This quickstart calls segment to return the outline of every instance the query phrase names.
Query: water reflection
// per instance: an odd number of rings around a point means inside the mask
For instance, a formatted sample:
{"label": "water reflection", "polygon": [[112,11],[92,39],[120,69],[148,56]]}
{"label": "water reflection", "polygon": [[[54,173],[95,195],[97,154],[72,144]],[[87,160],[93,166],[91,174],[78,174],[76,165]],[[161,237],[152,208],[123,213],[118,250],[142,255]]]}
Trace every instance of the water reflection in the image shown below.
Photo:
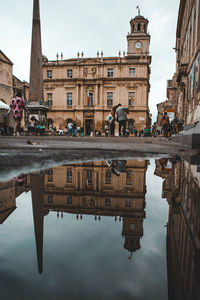
{"label": "water reflection", "polygon": [[0,224],[4,224],[3,223],[16,208],[16,198],[22,194],[23,192],[27,192],[30,188],[30,183],[28,188],[27,181],[27,176],[23,175],[20,176],[16,177],[12,180],[8,182],[0,183]]}
{"label": "water reflection", "polygon": [[[83,233],[85,228],[89,228],[90,224],[86,227],[84,220],[88,221],[87,216],[92,216],[95,224],[101,222],[106,222],[104,217],[111,217],[116,223],[116,227],[121,252],[123,247],[127,252],[127,256],[135,266],[133,271],[129,274],[127,265],[122,272],[124,277],[126,273],[135,277],[131,281],[134,288],[129,288],[127,299],[133,298],[138,299],[147,299],[147,294],[142,283],[146,274],[151,286],[148,290],[148,299],[161,299],[167,299],[167,293],[159,288],[160,282],[153,282],[153,270],[157,268],[156,281],[163,276],[164,268],[159,269],[159,260],[161,256],[165,256],[164,250],[156,257],[157,248],[152,237],[154,233],[160,236],[166,236],[168,288],[168,299],[186,300],[193,299],[200,299],[200,204],[199,200],[200,190],[200,168],[196,165],[190,165],[187,161],[182,161],[177,157],[163,158],[155,160],[155,169],[153,161],[150,166],[152,173],[149,177],[150,186],[147,188],[157,197],[157,203],[153,209],[150,206],[152,196],[148,198],[146,209],[146,175],[149,164],[148,160],[135,160],[131,161],[119,160],[113,160],[102,162],[85,163],[73,165],[59,166],[51,169],[26,176],[22,175],[9,182],[0,184],[0,224],[4,223],[16,208],[16,198],[25,192],[31,191],[32,208],[33,216],[38,269],[39,274],[43,273],[44,218],[49,219],[51,214],[56,215],[59,220],[64,222],[65,217],[74,215],[74,219],[83,224]],[[156,218],[159,213],[159,205],[163,205],[161,197],[166,199],[169,207],[168,221],[165,234],[164,230],[159,227],[164,221],[163,215],[160,216],[161,222],[157,224]],[[162,188],[160,194],[156,179],[162,178]],[[121,293],[121,283],[115,281],[113,272],[113,286],[119,284],[119,290],[115,287],[117,291]],[[137,275],[140,279],[136,286],[140,292],[135,294],[136,287],[132,282],[137,280]],[[122,295],[117,297],[114,290],[111,299],[124,299]],[[84,248],[77,253],[88,251]],[[66,231],[72,230],[68,224]],[[102,263],[103,274],[106,268]],[[149,268],[145,275],[146,264]],[[149,255],[151,247],[153,249],[151,255]],[[44,268],[49,269],[45,262]],[[155,285],[158,290],[153,292]],[[86,294],[87,299],[93,299]],[[98,299],[108,299],[102,296]],[[142,242],[143,230],[145,233]],[[81,266],[86,269],[90,266]],[[97,241],[101,238],[94,237]],[[64,299],[61,295],[58,299]],[[58,231],[55,236],[59,236]],[[153,264],[154,256],[156,260]],[[113,254],[114,258],[118,255]],[[51,260],[56,259],[52,256]],[[144,230],[146,221],[146,230]],[[100,234],[104,235],[105,231]]]}
{"label": "water reflection", "polygon": [[[82,219],[84,215],[94,215],[95,220],[100,221],[102,216],[110,216],[114,217],[116,221],[122,222],[122,236],[124,240],[124,248],[129,251],[129,259],[131,259],[134,252],[140,249],[140,240],[143,235],[143,221],[145,217],[146,170],[149,162],[144,160],[138,161],[131,161],[119,160],[115,161],[85,163],[76,165],[55,167],[44,172],[35,173],[28,176],[21,175],[8,183],[0,185],[1,193],[1,215],[2,223],[16,207],[16,202],[15,198],[25,191],[31,189],[32,197],[32,204],[36,244],[38,263],[38,271],[42,274],[43,266],[43,244],[44,216],[48,215],[50,211],[57,211],[57,216],[63,218],[63,213],[75,214],[77,219]],[[9,193],[9,202],[6,198]]]}
{"label": "water reflection", "polygon": [[162,159],[156,160],[156,165],[155,174],[162,177],[163,179],[162,197],[167,199],[169,206],[169,215],[167,227],[167,255],[168,277],[168,287],[169,299],[185,300],[192,299],[200,299],[200,197],[200,169],[198,165],[191,165],[185,161],[181,161],[176,157],[172,159]]}
{"label": "water reflection", "polygon": [[[45,191],[40,193],[45,198],[38,200],[45,205],[43,209],[47,215],[50,211],[57,211],[57,216],[63,217],[63,213],[67,213],[76,214],[77,219],[82,219],[84,215],[94,215],[95,220],[101,220],[101,216],[113,216],[116,220],[122,221],[122,236],[124,239],[124,248],[130,252],[130,259],[133,253],[140,248],[140,239],[143,235],[143,220],[145,217],[145,198],[146,188],[145,181],[148,162],[144,161],[120,161],[85,163],[79,165],[58,167],[48,170],[43,177],[44,186],[40,189]],[[32,195],[33,202],[36,201],[33,193]],[[38,190],[38,184],[36,184]]]}

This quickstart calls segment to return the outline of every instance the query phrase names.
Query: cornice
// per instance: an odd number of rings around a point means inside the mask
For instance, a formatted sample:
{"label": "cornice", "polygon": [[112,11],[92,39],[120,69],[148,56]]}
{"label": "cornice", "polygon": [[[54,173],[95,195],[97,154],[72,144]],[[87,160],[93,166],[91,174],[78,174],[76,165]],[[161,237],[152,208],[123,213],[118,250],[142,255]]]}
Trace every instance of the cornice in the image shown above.
{"label": "cornice", "polygon": [[110,82],[114,82],[112,83],[115,84],[120,81],[123,82],[123,81],[126,82],[136,83],[137,81],[141,82],[142,81],[149,81],[149,78],[147,77],[128,77],[118,78],[110,77],[112,78],[104,77],[99,77],[95,78],[91,78],[93,79],[85,78],[81,78],[63,79],[44,79],[43,82],[46,83],[52,84],[55,83],[68,83],[76,85],[77,80],[79,83],[80,81],[80,79],[83,84],[95,84],[93,85],[99,84],[95,81],[102,81],[104,85],[106,84],[110,84]]}

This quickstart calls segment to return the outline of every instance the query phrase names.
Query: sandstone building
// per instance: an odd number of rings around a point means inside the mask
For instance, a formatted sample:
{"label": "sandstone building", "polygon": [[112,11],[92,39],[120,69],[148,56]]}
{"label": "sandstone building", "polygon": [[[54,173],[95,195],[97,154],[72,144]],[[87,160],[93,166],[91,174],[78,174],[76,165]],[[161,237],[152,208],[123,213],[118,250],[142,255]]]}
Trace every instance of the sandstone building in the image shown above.
{"label": "sandstone building", "polygon": [[167,80],[167,97],[166,101],[162,102],[157,104],[157,123],[160,124],[162,114],[165,112],[167,112],[171,122],[176,116],[177,118],[177,101],[176,96],[177,90],[176,77],[176,73],[171,80]]}
{"label": "sandstone building", "polygon": [[68,122],[75,121],[80,126],[85,128],[86,133],[89,134],[91,129],[98,129],[103,130],[109,113],[112,107],[120,103],[124,106],[129,108],[129,112],[127,125],[131,130],[135,124],[136,128],[144,128],[150,124],[150,116],[149,112],[148,101],[150,86],[149,81],[151,57],[149,53],[150,36],[148,33],[148,21],[140,14],[130,21],[130,32],[127,37],[127,53],[122,56],[120,51],[118,57],[103,57],[103,52],[97,54],[97,58],[84,58],[84,53],[78,54],[77,58],[71,59],[64,59],[61,53],[61,59],[57,56],[57,61],[49,61],[45,56],[43,66],[44,90],[44,95],[46,102],[51,109],[46,116],[57,128],[66,126]]}
{"label": "sandstone building", "polygon": [[176,94],[177,110],[177,115],[179,120],[183,120],[186,124],[194,124],[200,120],[200,51],[200,0],[181,0],[180,3],[178,19],[177,25],[176,40],[176,66],[177,88]]}
{"label": "sandstone building", "polygon": [[24,81],[23,82],[13,75],[13,64],[9,58],[0,50],[0,99],[2,99],[5,103],[9,105],[14,95],[19,91],[20,91],[25,99],[29,98],[28,97],[28,83]]}
{"label": "sandstone building", "polygon": [[1,99],[7,104],[9,104],[13,96],[13,86],[12,82],[13,78],[12,79],[13,68],[13,64],[7,56],[0,50],[0,99]]}

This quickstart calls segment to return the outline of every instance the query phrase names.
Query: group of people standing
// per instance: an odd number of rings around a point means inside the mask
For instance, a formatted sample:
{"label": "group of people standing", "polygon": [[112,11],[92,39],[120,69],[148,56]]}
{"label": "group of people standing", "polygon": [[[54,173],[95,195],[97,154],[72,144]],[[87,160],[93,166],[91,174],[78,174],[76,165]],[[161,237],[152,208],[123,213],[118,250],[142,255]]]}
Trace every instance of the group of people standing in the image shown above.
{"label": "group of people standing", "polygon": [[125,136],[126,134],[126,125],[128,110],[128,108],[124,107],[123,108],[121,104],[118,104],[112,108],[111,112],[108,117],[107,121],[109,122],[110,130],[110,135],[113,136],[114,136],[115,130],[115,122],[117,121],[119,124],[119,136]]}
{"label": "group of people standing", "polygon": [[164,113],[161,118],[160,124],[162,129],[162,132],[164,137],[168,137],[169,133],[169,128],[170,124],[169,115],[168,117],[167,112],[164,112]]}
{"label": "group of people standing", "polygon": [[[115,125],[117,120],[119,126],[119,136],[126,136],[127,134],[126,126],[127,120],[128,108],[124,107],[120,104],[114,106],[111,111],[107,119],[108,127],[110,135],[113,136],[115,135]],[[10,106],[15,123],[14,128],[14,135],[21,134],[21,129],[20,125],[22,118],[23,114],[23,110],[25,110],[29,113],[28,109],[24,100],[20,92],[18,92],[15,97],[11,100]],[[161,118],[160,125],[162,129],[162,133],[164,137],[168,137],[170,134],[170,122],[169,117],[165,111]],[[75,123],[71,123],[67,126],[66,130],[67,135],[72,136],[84,136],[84,131],[83,127],[77,127]],[[34,132],[36,127],[41,130],[39,123],[35,117],[30,118],[29,131]],[[136,128],[135,131],[133,129],[133,135],[138,136],[138,131],[136,134]],[[46,127],[42,128],[43,129]]]}

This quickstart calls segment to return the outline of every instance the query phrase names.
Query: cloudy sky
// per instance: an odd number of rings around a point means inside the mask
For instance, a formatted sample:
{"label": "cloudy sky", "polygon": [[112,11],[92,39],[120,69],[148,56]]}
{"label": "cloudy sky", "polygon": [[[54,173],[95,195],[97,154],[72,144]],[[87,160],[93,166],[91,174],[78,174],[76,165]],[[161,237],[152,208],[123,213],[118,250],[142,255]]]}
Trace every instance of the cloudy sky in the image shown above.
{"label": "cloudy sky", "polygon": [[[105,56],[117,56],[119,51],[127,50],[127,46],[126,35],[130,29],[129,22],[137,13],[136,7],[139,3],[141,10],[141,14],[149,20],[149,31],[151,35],[151,45],[150,49],[152,57],[151,90],[149,101],[149,105],[154,121],[156,113],[156,104],[166,99],[166,80],[171,78],[175,71],[175,53],[173,49],[175,45],[176,26],[178,13],[179,0],[170,0],[166,1],[160,0],[89,0],[85,1],[81,0],[59,0],[55,1],[51,0],[40,0],[40,6],[42,33],[42,40],[43,54],[47,56],[50,61],[56,59],[56,53],[63,53],[65,59],[76,57],[78,51],[83,51],[86,57],[95,57],[98,50],[103,50]],[[14,75],[23,80],[29,81],[30,55],[33,0],[6,0],[1,3],[0,18],[0,48],[11,60],[14,64]]]}

